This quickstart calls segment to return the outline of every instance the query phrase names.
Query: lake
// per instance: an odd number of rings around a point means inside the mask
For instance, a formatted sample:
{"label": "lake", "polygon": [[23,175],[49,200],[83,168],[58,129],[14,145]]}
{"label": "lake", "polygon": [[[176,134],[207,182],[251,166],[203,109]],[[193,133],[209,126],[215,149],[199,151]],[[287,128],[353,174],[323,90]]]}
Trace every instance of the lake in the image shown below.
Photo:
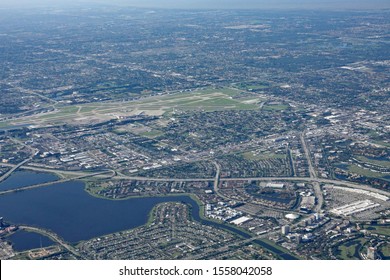
{"label": "lake", "polygon": [[6,179],[6,180],[0,183],[0,189],[1,191],[15,189],[28,186],[31,185],[40,184],[50,182],[58,180],[58,177],[52,174],[48,173],[40,173],[28,171],[18,171],[13,173]]}
{"label": "lake", "polygon": [[[144,225],[147,221],[148,215],[154,206],[162,202],[177,201],[186,203],[191,205],[193,219],[207,225],[229,230],[245,238],[251,237],[250,235],[226,224],[222,224],[202,219],[199,214],[199,205],[188,196],[155,197],[145,198],[135,198],[124,200],[110,200],[98,198],[90,195],[84,190],[84,182],[74,181],[54,184],[49,186],[0,196],[0,214],[5,220],[15,224],[24,224],[49,229],[58,234],[66,240],[73,243],[120,231],[129,229]],[[258,240],[256,243],[280,255],[285,259],[295,258],[282,252],[270,245]],[[29,176],[40,176],[33,173]],[[11,179],[10,176],[4,183]]]}
{"label": "lake", "polygon": [[156,204],[168,201],[182,201],[196,205],[194,201],[188,197],[171,197],[139,198],[116,201],[97,198],[90,195],[84,191],[84,184],[81,182],[65,182],[41,188],[9,194],[0,196],[0,215],[7,221],[18,224],[25,224],[49,229],[57,233],[66,240],[72,242],[76,242],[93,238],[99,236],[136,227],[145,224],[149,213]]}
{"label": "lake", "polygon": [[50,246],[56,244],[52,240],[47,237],[34,232],[29,232],[21,230],[18,230],[18,231],[14,233],[8,238],[11,242],[14,249],[14,250],[19,251],[23,251],[32,249],[37,248]]}

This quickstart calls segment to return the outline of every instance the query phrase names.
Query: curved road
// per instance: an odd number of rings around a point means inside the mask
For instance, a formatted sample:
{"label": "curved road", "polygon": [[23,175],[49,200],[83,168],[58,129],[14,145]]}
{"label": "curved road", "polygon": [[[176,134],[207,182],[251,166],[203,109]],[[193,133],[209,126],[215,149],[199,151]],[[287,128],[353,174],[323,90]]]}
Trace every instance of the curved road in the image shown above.
{"label": "curved road", "polygon": [[83,259],[84,259],[76,249],[65,241],[60,237],[56,234],[48,230],[30,226],[25,226],[21,225],[23,226],[19,226],[19,228],[25,230],[35,232],[48,237],[53,240],[59,244],[67,250],[73,254]]}

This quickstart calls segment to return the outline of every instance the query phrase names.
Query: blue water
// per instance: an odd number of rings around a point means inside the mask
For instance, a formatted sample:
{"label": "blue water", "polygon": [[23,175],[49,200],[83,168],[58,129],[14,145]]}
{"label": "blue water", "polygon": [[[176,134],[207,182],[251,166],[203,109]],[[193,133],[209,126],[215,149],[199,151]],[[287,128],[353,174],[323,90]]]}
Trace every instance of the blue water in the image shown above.
{"label": "blue water", "polygon": [[32,249],[37,248],[50,246],[56,243],[47,237],[34,232],[29,232],[21,230],[19,230],[8,238],[11,242],[14,249],[14,250],[19,251],[23,251]]}
{"label": "blue water", "polygon": [[72,242],[89,239],[99,236],[143,225],[147,221],[148,215],[152,208],[158,203],[168,201],[178,201],[193,202],[189,197],[140,198],[128,200],[116,201],[95,198],[84,191],[84,184],[81,182],[65,182],[46,187],[0,196],[0,214],[8,221],[18,224],[26,224],[49,229],[59,234],[66,240]]}
{"label": "blue water", "polygon": [[[175,201],[183,202],[191,205],[193,219],[208,225],[229,230],[245,238],[251,237],[250,235],[226,224],[220,224],[202,219],[199,215],[199,207],[194,200],[187,196],[136,198],[125,200],[109,200],[93,197],[84,191],[84,184],[80,182],[64,182],[45,187],[0,196],[0,214],[5,220],[15,224],[24,224],[52,230],[68,241],[75,243],[82,240],[86,240],[100,236],[137,227],[146,223],[150,212],[155,205],[162,202]],[[271,246],[259,240],[255,242],[287,259],[293,259],[293,256],[286,254]]]}
{"label": "blue water", "polygon": [[6,180],[0,183],[0,190],[8,190],[15,189],[32,185],[50,182],[58,180],[58,177],[52,174],[46,173],[39,173],[28,171],[18,171],[13,173],[6,179]]}

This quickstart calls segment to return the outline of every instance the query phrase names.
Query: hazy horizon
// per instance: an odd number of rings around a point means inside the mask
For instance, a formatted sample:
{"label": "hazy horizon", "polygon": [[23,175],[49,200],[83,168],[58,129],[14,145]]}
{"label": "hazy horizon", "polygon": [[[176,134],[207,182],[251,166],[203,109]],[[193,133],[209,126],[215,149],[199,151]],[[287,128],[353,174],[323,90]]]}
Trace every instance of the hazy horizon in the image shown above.
{"label": "hazy horizon", "polygon": [[128,6],[143,8],[169,8],[192,9],[196,8],[201,9],[348,9],[352,10],[365,9],[390,9],[390,1],[386,0],[373,0],[369,1],[365,0],[302,0],[295,1],[287,0],[196,0],[142,0],[90,0],[20,0],[16,2],[12,0],[0,0],[0,8],[29,8],[47,6],[64,8],[63,7],[81,4],[86,4],[90,5],[97,4]]}

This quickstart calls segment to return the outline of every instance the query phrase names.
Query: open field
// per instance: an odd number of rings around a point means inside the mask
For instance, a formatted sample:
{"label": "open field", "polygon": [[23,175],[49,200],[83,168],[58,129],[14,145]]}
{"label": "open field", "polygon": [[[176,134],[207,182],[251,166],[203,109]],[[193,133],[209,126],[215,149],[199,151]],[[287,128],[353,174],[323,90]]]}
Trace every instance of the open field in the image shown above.
{"label": "open field", "polygon": [[380,251],[385,259],[388,260],[390,259],[390,243],[386,243],[385,245],[381,246],[379,251]]}
{"label": "open field", "polygon": [[390,147],[390,143],[382,141],[378,141],[374,140],[373,142],[372,140],[372,143],[382,146],[386,147]]}
{"label": "open field", "polygon": [[361,161],[369,163],[383,167],[388,168],[390,168],[390,161],[382,160],[378,160],[370,159],[366,157],[362,156],[358,156],[357,158]]}
{"label": "open field", "polygon": [[151,131],[147,131],[140,133],[140,135],[148,138],[155,138],[160,136],[164,134],[162,131],[156,130],[149,130]]}
{"label": "open field", "polygon": [[0,127],[10,125],[25,125],[29,124],[38,125],[58,124],[67,123],[79,123],[81,124],[95,122],[100,122],[143,114],[153,116],[169,115],[174,112],[198,110],[210,111],[229,110],[254,110],[260,107],[257,103],[262,99],[256,99],[255,95],[248,103],[248,99],[233,99],[233,96],[239,95],[240,91],[228,88],[222,88],[220,89],[209,89],[191,92],[179,93],[147,97],[135,101],[90,103],[85,105],[81,105],[57,106],[55,111],[17,119],[7,123],[0,123]]}
{"label": "open field", "polygon": [[259,85],[255,86],[247,86],[247,89],[250,90],[259,90],[268,88],[268,86],[266,85]]}
{"label": "open field", "polygon": [[338,258],[341,259],[346,260],[355,259],[359,259],[359,251],[362,246],[366,243],[366,240],[363,238],[353,240],[349,241],[342,245],[338,247],[339,253]]}
{"label": "open field", "polygon": [[349,165],[348,166],[348,171],[362,176],[374,178],[382,178],[386,176],[387,175],[379,172],[375,172],[368,169],[362,168],[358,166],[351,164]]}
{"label": "open field", "polygon": [[7,122],[0,122],[0,128],[5,128],[10,125],[9,124],[8,122]]}
{"label": "open field", "polygon": [[372,233],[378,234],[381,235],[390,236],[390,227],[386,226],[375,226],[371,225],[364,228],[368,230]]}
{"label": "open field", "polygon": [[269,88],[269,84],[268,86],[267,83],[252,83],[246,84],[248,83],[243,83],[238,85],[239,87],[245,90],[252,90],[256,91],[257,90],[261,90]]}
{"label": "open field", "polygon": [[219,92],[225,95],[230,96],[236,96],[240,91],[240,90],[232,88],[219,88],[217,89],[208,89],[198,90],[194,91],[194,92],[202,94],[208,94],[212,93]]}

